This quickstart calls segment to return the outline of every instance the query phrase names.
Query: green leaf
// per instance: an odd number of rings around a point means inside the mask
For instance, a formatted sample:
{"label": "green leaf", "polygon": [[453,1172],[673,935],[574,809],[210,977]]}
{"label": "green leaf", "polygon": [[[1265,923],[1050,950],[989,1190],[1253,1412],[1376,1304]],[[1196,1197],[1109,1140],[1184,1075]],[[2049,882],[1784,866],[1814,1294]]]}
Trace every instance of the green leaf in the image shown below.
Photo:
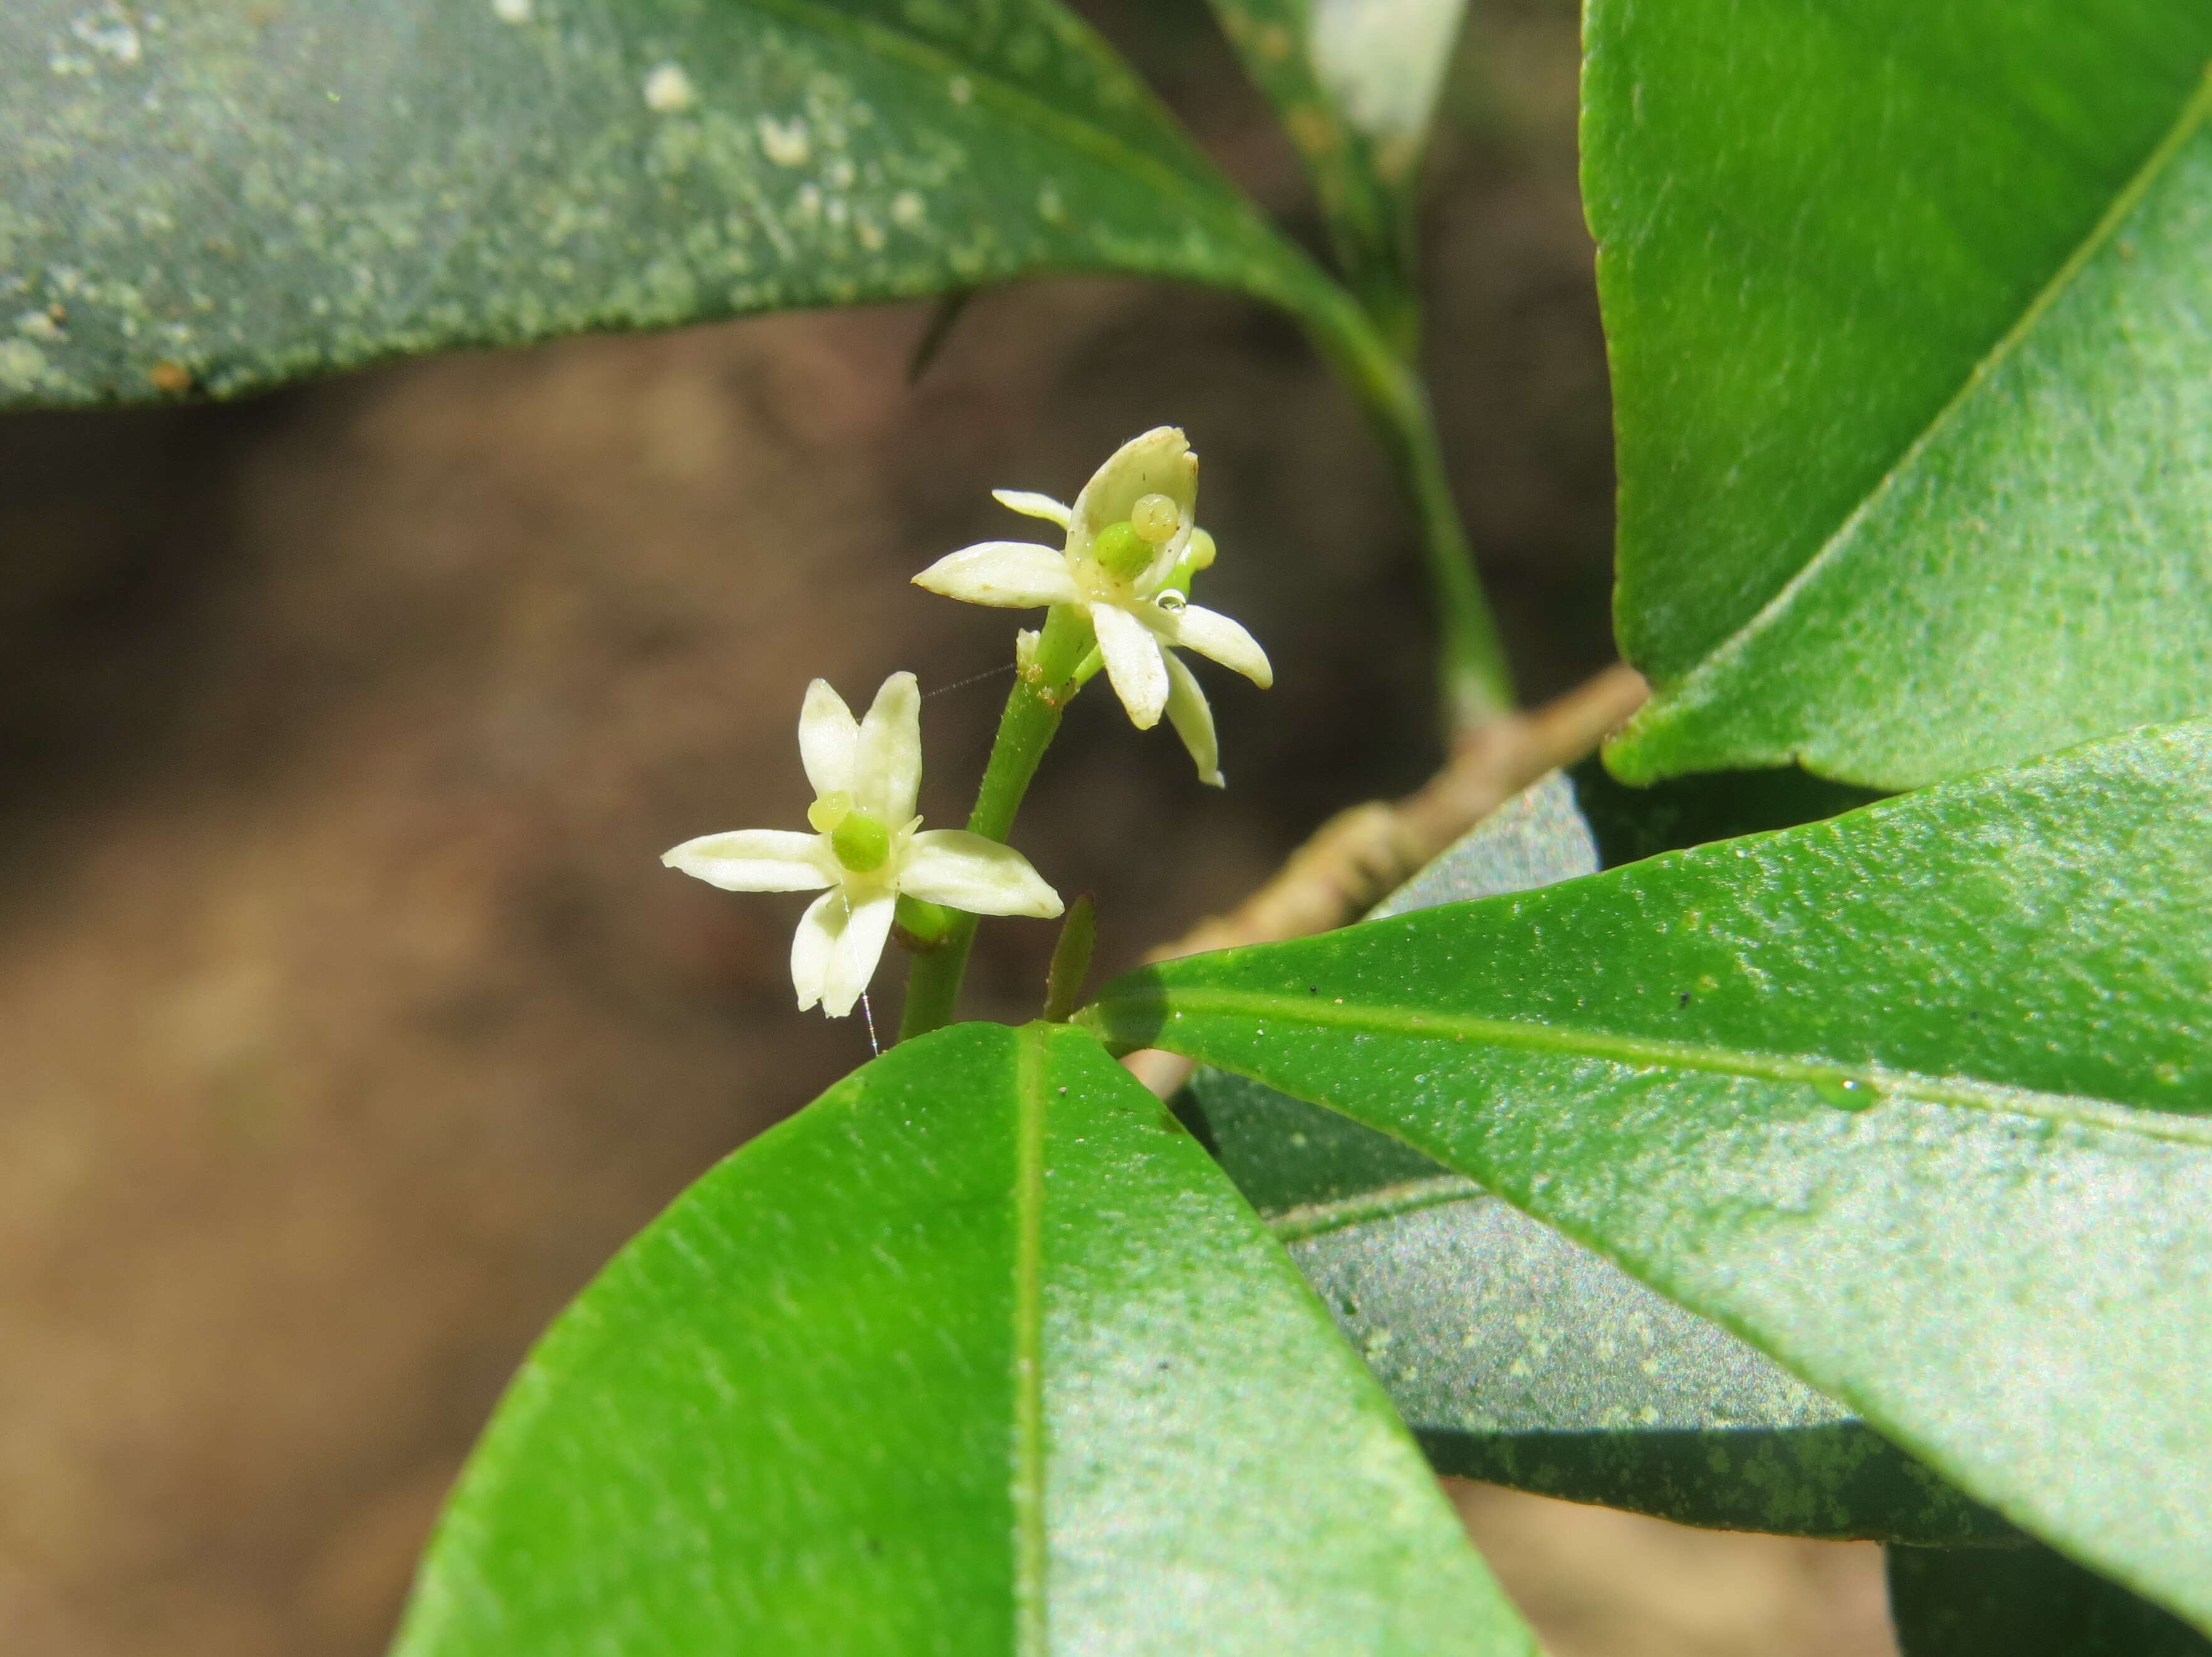
{"label": "green leaf", "polygon": [[1799,761],[1820,774],[1884,788],[1906,787],[2212,706],[2212,266],[2202,251],[2212,234],[2212,9],[2197,0],[1867,1],[1848,7],[1766,0],[1717,8],[1591,0],[1586,27],[1583,179],[1615,381],[1620,486],[1617,622],[1624,649],[1658,690],[1607,755],[1626,780]]}
{"label": "green leaf", "polygon": [[[2009,1527],[1733,1335],[1656,1296],[1598,1256],[1497,1200],[1400,1140],[1242,1077],[1201,1067],[1176,1108],[1285,1244],[1439,1471],[1713,1527],[1831,1537],[1954,1543],[2012,1534]],[[1555,774],[1471,832],[1381,907],[1384,914],[1545,884],[1595,871],[1595,851],[1569,785]]]}
{"label": "green leaf", "polygon": [[403,1657],[785,1652],[860,1656],[1078,1651],[1534,1654],[1534,1644],[1471,1551],[1402,1428],[1288,1263],[1211,1162],[1091,1039],[1066,1027],[965,1025],[902,1045],[720,1165],[627,1248],[556,1324],[517,1378],[440,1524],[398,1648]]}
{"label": "green leaf", "polygon": [[1961,1550],[1898,1548],[1887,1552],[1890,1607],[1902,1657],[2209,1657],[2212,1644],[2171,1615],[2042,1547]]}
{"label": "green leaf", "polygon": [[1364,1206],[1295,1211],[1275,1222],[1300,1270],[1330,1306],[1438,1471],[1709,1527],[1826,1538],[1938,1543],[1986,1542],[2016,1533],[1838,1405],[1718,1326],[1652,1293],[1604,1259],[1493,1197],[1402,1187],[1371,1193]]}
{"label": "green leaf", "polygon": [[1311,174],[1333,246],[1353,288],[1392,337],[1410,349],[1418,328],[1413,211],[1420,161],[1466,0],[1211,0],[1212,9],[1248,70],[1273,105]]}
{"label": "green leaf", "polygon": [[1104,270],[1194,279],[1312,311],[1340,303],[1334,288],[1218,175],[1116,55],[1053,0],[635,0],[615,8],[559,0],[295,0],[291,5],[127,8],[80,0],[14,0],[0,10],[0,404],[142,399],[190,385],[223,396],[406,352],[537,340],[583,330],[663,326],[764,309],[915,296],[1044,270]]}
{"label": "green leaf", "polygon": [[1173,962],[1118,980],[1083,1017],[1116,1044],[1162,1046],[1267,1082],[1387,1131],[1601,1253],[1650,1286],[1741,1335],[2010,1520],[2203,1625],[2212,1621],[2212,1508],[2201,1500],[2202,1470],[2212,1458],[2212,1051],[2204,1021],[2212,971],[2212,725],[2196,724],[2100,743],[2033,766],[1975,777],[1797,829],[1671,854],[1534,893],[1371,922],[1316,939]]}

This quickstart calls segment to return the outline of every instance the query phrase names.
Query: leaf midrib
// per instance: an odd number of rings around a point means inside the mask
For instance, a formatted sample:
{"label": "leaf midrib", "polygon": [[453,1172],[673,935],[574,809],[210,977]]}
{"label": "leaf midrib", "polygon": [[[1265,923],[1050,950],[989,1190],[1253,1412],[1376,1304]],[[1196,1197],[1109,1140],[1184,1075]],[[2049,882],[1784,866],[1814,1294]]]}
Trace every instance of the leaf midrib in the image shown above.
{"label": "leaf midrib", "polygon": [[1943,407],[1918,432],[1808,560],[1752,616],[1739,625],[1680,677],[1662,688],[1662,695],[1678,692],[1748,649],[1751,641],[1788,613],[1807,586],[1850,544],[1856,530],[1957,417],[1969,399],[2025,342],[2094,257],[2117,236],[2118,229],[2181,149],[2212,115],[2212,63],[2209,63],[2196,90],[2185,99],[2175,120],[2094,226],[1987,353],[1978,358]]}
{"label": "leaf midrib", "polygon": [[1307,997],[1275,992],[1195,987],[1103,998],[1078,1019],[1107,1035],[1117,1005],[1168,1014],[1144,1037],[1146,1044],[1188,1053],[1176,1040],[1176,1017],[1182,1012],[1223,1015],[1377,1035],[1469,1041],[1492,1047],[1806,1085],[1852,1081],[1870,1089],[1869,1110],[1896,1101],[2018,1116],[2212,1150],[2212,1120],[2159,1113],[2104,1099],[2052,1093],[1957,1077],[1939,1077],[1742,1048],[1626,1035],[1599,1029],[1347,1002],[1316,1005]]}
{"label": "leaf midrib", "polygon": [[1298,1205],[1267,1216],[1264,1223],[1279,1242],[1289,1244],[1363,1224],[1389,1220],[1433,1207],[1485,1199],[1490,1194],[1475,1181],[1457,1174],[1442,1174],[1380,1187],[1345,1198]]}
{"label": "leaf midrib", "polygon": [[1047,1587],[1048,1539],[1047,1532],[1042,1352],[1042,1213],[1044,1199],[1045,1078],[1049,1033],[1032,1028],[1018,1033],[1015,1099],[1012,1490],[1014,1526],[1015,1651],[1018,1657],[1046,1657],[1049,1648]]}

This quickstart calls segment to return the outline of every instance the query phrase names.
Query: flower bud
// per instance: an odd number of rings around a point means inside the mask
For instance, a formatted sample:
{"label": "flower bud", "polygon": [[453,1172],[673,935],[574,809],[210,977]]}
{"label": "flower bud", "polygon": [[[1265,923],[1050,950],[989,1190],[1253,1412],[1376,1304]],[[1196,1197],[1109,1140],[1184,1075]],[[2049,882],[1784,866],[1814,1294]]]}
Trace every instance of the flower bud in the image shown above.
{"label": "flower bud", "polygon": [[1142,573],[1154,557],[1154,546],[1145,539],[1129,520],[1121,520],[1108,525],[1097,533],[1093,543],[1093,555],[1103,570],[1118,580],[1131,580]]}
{"label": "flower bud", "polygon": [[831,847],[842,866],[854,873],[870,873],[882,867],[890,855],[890,831],[881,821],[866,810],[854,809],[848,811],[830,832]]}
{"label": "flower bud", "polygon": [[1157,545],[1170,540],[1181,526],[1181,513],[1175,501],[1164,493],[1152,493],[1140,497],[1131,509],[1130,523],[1137,535],[1147,543]]}

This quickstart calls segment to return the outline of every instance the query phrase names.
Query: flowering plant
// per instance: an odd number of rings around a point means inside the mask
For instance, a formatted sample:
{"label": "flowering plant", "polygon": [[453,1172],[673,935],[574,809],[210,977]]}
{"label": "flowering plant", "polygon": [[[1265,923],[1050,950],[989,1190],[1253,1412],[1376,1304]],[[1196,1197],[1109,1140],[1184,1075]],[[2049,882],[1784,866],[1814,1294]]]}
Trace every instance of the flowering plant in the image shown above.
{"label": "flowering plant", "polygon": [[75,404],[234,394],[410,351],[936,294],[919,373],[979,288],[1078,270],[1208,283],[1288,312],[1364,412],[1406,494],[1432,602],[1446,763],[1417,794],[1332,818],[1253,899],[1085,995],[1089,907],[1068,904],[1041,1017],[1016,1029],[957,1016],[977,917],[1060,915],[1055,892],[1008,841],[1070,699],[1100,671],[1140,730],[1169,721],[1208,784],[1222,781],[1213,712],[1180,650],[1268,684],[1271,662],[1243,627],[1191,599],[1213,559],[1185,435],[1164,426],[1123,445],[1073,496],[1000,495],[1064,537],[956,550],[916,579],[965,602],[1037,610],[965,828],[921,829],[916,683],[893,672],[861,720],[817,679],[800,719],[811,831],[739,829],[678,845],[672,865],[736,891],[815,891],[791,953],[799,1005],[849,1011],[896,938],[912,956],[896,1040],[822,1097],[713,1168],[608,1266],[526,1360],[447,1505],[398,1638],[403,1657],[1120,1652],[1526,1657],[1536,1636],[1454,1521],[1437,1472],[1714,1527],[1881,1542],[1905,1653],[2204,1652],[2212,1626],[2212,604],[2211,9],[2200,0],[1585,3],[1579,136],[1618,439],[1616,634],[1626,662],[1551,706],[1519,712],[1424,384],[1415,185],[1457,12],[1448,0],[1210,0],[1310,172],[1331,268],[1267,221],[1095,33],[1053,0],[959,3],[298,0],[283,8],[23,4],[0,9],[0,403]]}

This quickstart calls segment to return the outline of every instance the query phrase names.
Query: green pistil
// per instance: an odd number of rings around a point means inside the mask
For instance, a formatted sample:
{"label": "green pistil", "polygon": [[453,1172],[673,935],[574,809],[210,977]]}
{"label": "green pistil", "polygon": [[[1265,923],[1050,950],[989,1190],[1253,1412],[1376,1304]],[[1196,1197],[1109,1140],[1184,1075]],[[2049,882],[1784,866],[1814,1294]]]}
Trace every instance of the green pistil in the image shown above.
{"label": "green pistil", "polygon": [[1140,574],[1152,561],[1156,549],[1139,534],[1133,524],[1125,519],[1108,525],[1096,535],[1091,552],[1101,568],[1118,580],[1130,580]]}
{"label": "green pistil", "polygon": [[890,848],[890,831],[881,821],[867,811],[854,808],[846,813],[830,834],[831,846],[841,865],[849,871],[862,874],[872,872],[887,862]]}

